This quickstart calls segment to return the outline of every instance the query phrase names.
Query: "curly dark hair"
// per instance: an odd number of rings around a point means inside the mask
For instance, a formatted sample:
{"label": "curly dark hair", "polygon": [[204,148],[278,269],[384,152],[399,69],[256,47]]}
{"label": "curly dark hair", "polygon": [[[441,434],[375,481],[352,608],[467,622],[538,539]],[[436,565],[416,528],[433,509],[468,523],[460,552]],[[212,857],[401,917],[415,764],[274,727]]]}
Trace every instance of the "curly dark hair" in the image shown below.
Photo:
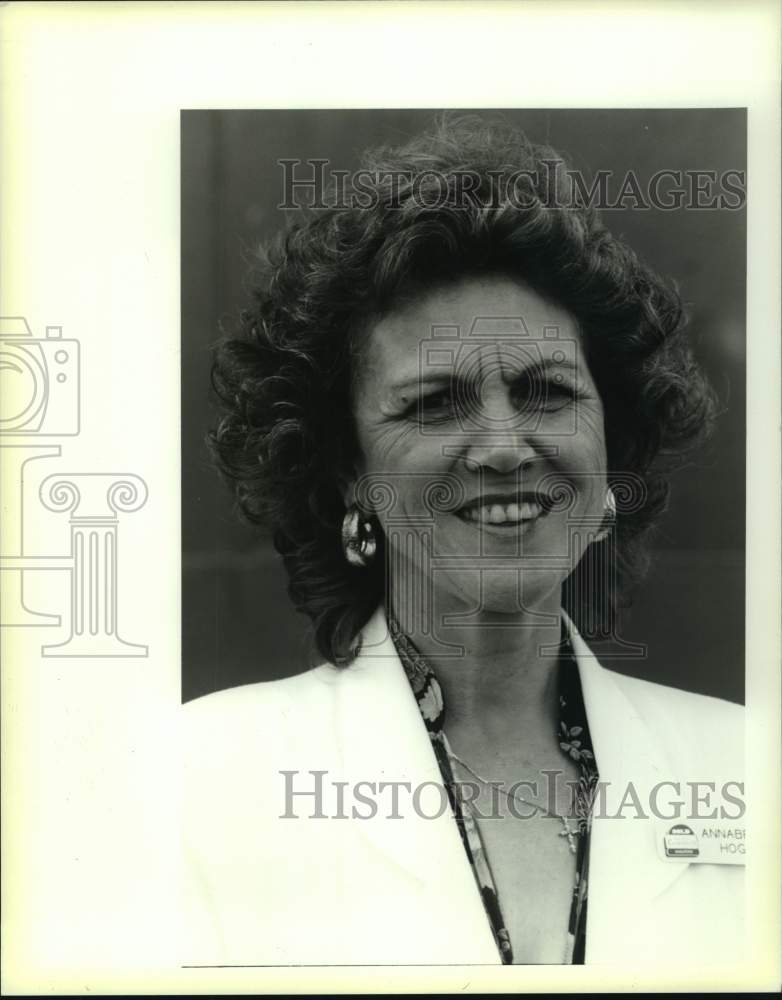
{"label": "curly dark hair", "polygon": [[[647,569],[649,533],[667,505],[669,469],[709,433],[716,401],[684,338],[685,317],[677,288],[654,274],[626,244],[608,232],[593,207],[573,199],[562,171],[551,172],[551,162],[565,163],[553,149],[534,144],[506,122],[442,116],[429,132],[398,148],[384,148],[365,154],[361,187],[351,188],[325,210],[303,210],[297,223],[258,255],[252,306],[241,313],[238,328],[216,348],[212,380],[223,414],[208,440],[218,466],[232,486],[239,509],[250,522],[272,526],[275,548],[282,554],[294,607],[311,617],[318,652],[333,664],[347,665],[355,654],[355,639],[384,595],[383,553],[365,570],[348,566],[342,551],[340,530],[345,511],[338,477],[348,475],[357,449],[350,394],[363,330],[405,296],[461,277],[495,274],[513,277],[571,311],[579,323],[588,362],[604,406],[609,480],[630,472],[644,484],[645,500],[633,511],[618,511],[615,533],[619,595],[611,604],[628,604],[633,587]],[[563,590],[564,604],[586,635],[598,625],[584,620],[572,574]],[[513,174],[513,190],[504,182]]]}

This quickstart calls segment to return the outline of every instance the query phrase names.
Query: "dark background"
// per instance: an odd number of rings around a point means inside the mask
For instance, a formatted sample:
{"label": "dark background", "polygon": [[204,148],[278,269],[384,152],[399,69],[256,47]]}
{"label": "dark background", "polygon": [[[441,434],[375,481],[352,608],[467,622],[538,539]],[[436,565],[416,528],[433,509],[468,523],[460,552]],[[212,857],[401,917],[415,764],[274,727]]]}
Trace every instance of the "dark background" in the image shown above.
{"label": "dark background", "polygon": [[[254,247],[285,225],[286,212],[276,207],[282,200],[281,158],[328,158],[333,169],[355,169],[361,149],[378,143],[400,141],[429,125],[435,112],[414,110],[244,111],[183,111],[182,116],[182,556],[183,700],[235,685],[298,673],[312,663],[308,619],[294,611],[287,598],[283,571],[266,533],[242,525],[232,512],[231,497],[211,467],[203,439],[215,416],[209,394],[210,349],[222,320],[233,318],[247,301],[247,261]],[[671,509],[657,540],[653,569],[619,630],[624,639],[648,644],[649,658],[606,660],[612,669],[741,702],[744,692],[745,352],[745,211],[682,209],[670,211],[611,210],[603,219],[659,272],[675,278],[691,314],[690,334],[697,355],[716,387],[726,410],[708,450],[674,477]],[[549,143],[585,174],[607,168],[619,179],[633,169],[642,183],[657,170],[746,170],[746,116],[743,109],[674,110],[503,110],[504,117],[522,127],[533,141]]]}

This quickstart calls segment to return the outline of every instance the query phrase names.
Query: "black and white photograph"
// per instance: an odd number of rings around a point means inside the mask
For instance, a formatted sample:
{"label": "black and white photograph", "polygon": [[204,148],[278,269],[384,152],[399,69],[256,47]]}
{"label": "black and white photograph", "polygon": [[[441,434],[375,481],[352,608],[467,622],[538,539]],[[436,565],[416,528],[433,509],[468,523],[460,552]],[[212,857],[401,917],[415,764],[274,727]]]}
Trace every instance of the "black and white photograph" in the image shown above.
{"label": "black and white photograph", "polygon": [[781,42],[779,5],[608,0],[285,0],[226,3],[20,0],[0,5],[0,994],[10,996],[436,995],[777,992],[782,988],[782,551]]}
{"label": "black and white photograph", "polygon": [[186,862],[192,882],[193,962],[200,964],[583,964],[624,960],[718,962],[741,947],[745,826],[743,725],[744,661],[746,113],[739,108],[558,110],[186,111],[182,112],[183,696],[186,701]]}

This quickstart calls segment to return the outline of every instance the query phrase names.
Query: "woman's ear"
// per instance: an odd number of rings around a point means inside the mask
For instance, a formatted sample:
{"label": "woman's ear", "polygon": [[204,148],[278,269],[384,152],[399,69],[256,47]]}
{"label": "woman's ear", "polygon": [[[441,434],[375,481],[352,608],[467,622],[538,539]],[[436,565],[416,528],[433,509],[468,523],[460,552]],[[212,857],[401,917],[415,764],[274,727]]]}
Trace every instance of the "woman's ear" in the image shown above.
{"label": "woman's ear", "polygon": [[355,503],[355,498],[356,476],[354,471],[337,475],[337,485],[345,505],[346,509]]}

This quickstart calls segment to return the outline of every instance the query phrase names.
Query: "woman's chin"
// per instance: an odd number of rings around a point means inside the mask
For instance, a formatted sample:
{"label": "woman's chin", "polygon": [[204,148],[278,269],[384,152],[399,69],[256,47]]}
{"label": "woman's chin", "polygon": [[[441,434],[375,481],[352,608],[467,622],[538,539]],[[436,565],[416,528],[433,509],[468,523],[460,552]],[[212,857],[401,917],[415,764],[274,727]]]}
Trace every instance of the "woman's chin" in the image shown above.
{"label": "woman's chin", "polygon": [[520,575],[517,571],[483,569],[480,574],[462,576],[454,581],[464,602],[478,613],[505,615],[514,615],[559,602],[562,582],[561,578],[543,570],[529,570]]}

